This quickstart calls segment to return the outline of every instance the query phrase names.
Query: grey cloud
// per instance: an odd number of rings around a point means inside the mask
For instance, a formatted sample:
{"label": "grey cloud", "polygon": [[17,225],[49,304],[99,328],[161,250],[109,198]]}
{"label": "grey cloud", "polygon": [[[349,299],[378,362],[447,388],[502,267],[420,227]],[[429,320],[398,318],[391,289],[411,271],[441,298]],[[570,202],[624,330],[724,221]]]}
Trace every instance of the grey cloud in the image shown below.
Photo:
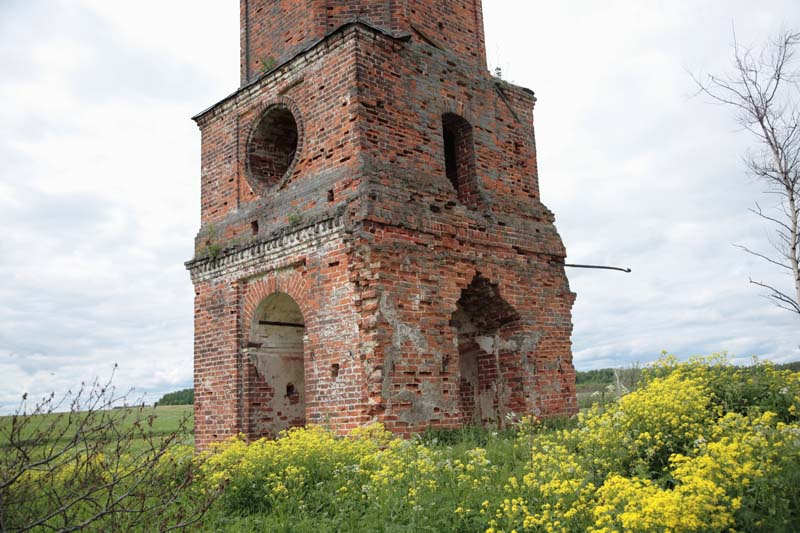
{"label": "grey cloud", "polygon": [[77,3],[53,2],[16,2],[4,16],[2,46],[0,50],[0,59],[6,67],[6,76],[22,79],[35,79],[40,73],[35,70],[42,67],[42,58],[31,58],[37,47],[57,53],[59,45],[63,47],[69,63],[64,81],[68,84],[70,93],[81,103],[112,101],[120,105],[146,106],[147,99],[184,101],[204,95],[210,74],[155,49],[132,48],[107,20]]}
{"label": "grey cloud", "polygon": [[[0,1],[0,94],[9,104],[0,108],[0,222],[0,259],[0,412],[14,408],[23,389],[41,396],[50,390],[64,391],[93,376],[107,376],[116,362],[119,389],[136,386],[152,400],[163,391],[192,385],[192,286],[182,264],[190,256],[199,217],[199,135],[188,117],[222,97],[235,85],[237,27],[215,27],[217,18],[235,22],[238,5],[187,1],[159,12],[176,20],[154,25],[152,42],[146,31],[128,32],[155,2],[137,4],[135,21],[116,15],[107,2]],[[739,159],[748,143],[723,110],[693,97],[687,69],[717,71],[728,66],[730,20],[745,41],[757,43],[780,20],[800,20],[800,6],[788,0],[762,1],[754,17],[752,3],[743,0],[649,6],[628,2],[597,3],[584,0],[547,4],[501,0],[485,3],[489,58],[502,66],[507,78],[537,91],[536,123],[542,199],[555,213],[572,262],[615,264],[634,268],[632,275],[569,270],[571,286],[577,293],[573,340],[576,365],[583,369],[651,361],[665,348],[684,356],[726,350],[745,358],[755,354],[782,360],[797,358],[797,320],[772,308],[747,281],[748,276],[775,280],[775,272],[731,247],[731,242],[762,243],[764,227],[746,213],[761,189],[745,176]],[[180,10],[204,11],[202,27],[181,23]]]}
{"label": "grey cloud", "polygon": [[[536,18],[517,17],[531,27],[528,32],[503,31],[504,52],[505,71],[537,92],[537,140],[543,201],[554,209],[572,261],[631,266],[634,274],[615,277],[605,273],[570,272],[572,287],[578,294],[575,310],[574,354],[579,369],[653,359],[665,347],[682,355],[727,350],[741,356],[757,354],[779,360],[798,358],[797,319],[768,305],[747,282],[748,275],[775,279],[777,273],[730,246],[735,242],[763,242],[763,227],[746,212],[761,191],[745,174],[740,161],[749,140],[736,129],[726,111],[689,96],[694,89],[686,68],[727,69],[732,17],[740,34],[757,42],[779,27],[756,23],[747,15],[752,6],[743,2],[709,3],[686,19],[686,6],[670,4],[646,14],[642,24],[627,24],[638,15],[629,3],[594,4],[574,1],[568,5],[539,6]],[[767,2],[763,10],[772,21],[797,19],[799,6],[785,2]],[[564,42],[558,54],[543,44],[554,37],[547,24],[569,29],[573,42]],[[584,25],[586,19],[596,21],[597,29]],[[574,17],[575,9],[583,11],[584,17]],[[609,27],[604,17],[615,19]],[[486,14],[492,28],[492,12]]]}

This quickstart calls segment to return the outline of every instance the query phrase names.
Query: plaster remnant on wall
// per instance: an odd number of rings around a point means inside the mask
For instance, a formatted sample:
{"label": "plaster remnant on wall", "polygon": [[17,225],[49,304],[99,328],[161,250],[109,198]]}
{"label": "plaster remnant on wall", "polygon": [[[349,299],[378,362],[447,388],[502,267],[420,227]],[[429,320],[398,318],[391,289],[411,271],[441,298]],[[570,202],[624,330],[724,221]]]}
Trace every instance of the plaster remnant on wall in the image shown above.
{"label": "plaster remnant on wall", "polygon": [[495,401],[496,399],[500,400],[500,396],[498,393],[498,383],[493,383],[485,390],[479,392],[477,405],[478,407],[479,422],[484,424],[497,422],[499,418],[498,413],[495,409]]}
{"label": "plaster remnant on wall", "polygon": [[491,336],[476,336],[475,341],[482,350],[488,354],[496,354],[495,349],[495,342],[497,335]]}
{"label": "plaster remnant on wall", "polygon": [[396,309],[390,301],[390,295],[384,291],[380,298],[380,312],[393,329],[392,346],[400,351],[404,342],[408,341],[420,352],[428,351],[428,344],[424,336],[419,329],[411,326],[405,323],[400,320]]}
{"label": "plaster remnant on wall", "polygon": [[383,398],[392,398],[391,383],[392,369],[397,362],[403,351],[403,344],[409,342],[417,353],[424,353],[428,348],[428,344],[420,330],[401,321],[397,310],[391,302],[389,294],[384,292],[380,297],[379,306],[380,313],[392,329],[392,337],[390,345],[386,347],[383,368]]}
{"label": "plaster remnant on wall", "polygon": [[454,399],[444,399],[441,383],[431,382],[423,382],[420,387],[419,394],[409,390],[401,390],[396,396],[396,401],[410,404],[410,407],[399,412],[398,419],[402,422],[409,424],[423,424],[441,417],[443,412],[453,412],[456,408],[456,404]]}
{"label": "plaster remnant on wall", "polygon": [[542,336],[541,331],[532,331],[513,335],[509,338],[509,342],[513,342],[516,346],[512,349],[519,351],[522,356],[522,362],[526,369],[532,373],[535,371],[535,357],[538,344]]}

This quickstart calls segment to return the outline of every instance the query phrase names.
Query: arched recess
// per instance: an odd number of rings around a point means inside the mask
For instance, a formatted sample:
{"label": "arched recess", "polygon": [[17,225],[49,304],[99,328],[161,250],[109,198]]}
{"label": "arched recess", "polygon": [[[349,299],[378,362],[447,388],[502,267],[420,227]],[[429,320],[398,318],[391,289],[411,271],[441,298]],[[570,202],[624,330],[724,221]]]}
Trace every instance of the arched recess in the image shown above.
{"label": "arched recess", "polygon": [[262,300],[252,315],[245,352],[246,357],[255,368],[258,380],[251,380],[248,405],[244,407],[249,410],[250,432],[259,435],[277,436],[280,431],[293,427],[304,426],[306,398],[304,350],[306,328],[303,314],[297,302],[285,292],[274,292]]}
{"label": "arched recess", "polygon": [[475,207],[478,202],[477,174],[475,159],[475,149],[472,125],[464,118],[454,113],[449,112],[442,115],[442,127],[444,151],[445,169],[446,175],[456,192],[460,202],[469,207]]}
{"label": "arched recess", "polygon": [[501,358],[510,347],[505,340],[519,325],[519,314],[500,296],[497,285],[478,273],[467,287],[463,289],[450,322],[458,348],[458,384],[459,406],[465,424],[502,423],[508,401],[509,388],[503,376]]}

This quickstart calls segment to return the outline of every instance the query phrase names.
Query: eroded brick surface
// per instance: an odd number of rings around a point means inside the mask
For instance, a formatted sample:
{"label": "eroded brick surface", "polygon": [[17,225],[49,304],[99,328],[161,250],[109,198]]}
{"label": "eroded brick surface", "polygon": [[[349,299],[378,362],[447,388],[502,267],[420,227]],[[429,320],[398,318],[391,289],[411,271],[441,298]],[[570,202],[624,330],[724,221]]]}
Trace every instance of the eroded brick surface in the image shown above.
{"label": "eroded brick surface", "polygon": [[[202,226],[196,240],[196,258],[187,264],[195,286],[195,338],[196,438],[198,447],[240,432],[252,437],[274,435],[283,428],[310,422],[326,424],[340,432],[377,420],[399,434],[479,422],[501,424],[520,414],[544,416],[575,413],[575,377],[570,348],[572,294],[564,272],[565,251],[551,213],[540,201],[532,116],[535,100],[531,92],[498,80],[485,71],[480,1],[312,2],[252,1],[241,10],[250,27],[249,47],[270,50],[283,61],[265,75],[243,73],[244,88],[196,117],[202,133]],[[290,110],[296,125],[296,140],[281,144],[257,125],[273,109]],[[286,176],[261,178],[249,168],[249,156],[277,153],[284,157],[297,145]]]}

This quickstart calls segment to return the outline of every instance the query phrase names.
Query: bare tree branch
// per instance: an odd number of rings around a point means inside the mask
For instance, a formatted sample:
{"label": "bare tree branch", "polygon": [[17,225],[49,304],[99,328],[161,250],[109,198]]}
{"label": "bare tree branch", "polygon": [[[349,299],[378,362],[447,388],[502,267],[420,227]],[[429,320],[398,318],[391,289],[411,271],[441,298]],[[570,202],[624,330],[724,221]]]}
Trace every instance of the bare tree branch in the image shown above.
{"label": "bare tree branch", "polygon": [[769,255],[756,252],[742,245],[734,245],[745,251],[791,273],[793,288],[791,294],[767,283],[750,281],[769,291],[767,297],[779,307],[800,315],[800,177],[800,68],[797,61],[797,50],[800,45],[800,32],[785,29],[758,51],[741,46],[733,30],[733,73],[724,76],[708,75],[703,78],[692,76],[698,87],[698,93],[709,97],[712,102],[730,107],[738,124],[755,137],[759,151],[746,157],[746,165],[751,174],[768,185],[767,193],[776,195],[778,199],[777,215],[765,212],[759,204],[750,211],[774,226],[773,237],[768,239],[774,253]]}
{"label": "bare tree branch", "polygon": [[793,298],[785,294],[771,286],[762,282],[758,282],[750,279],[750,283],[767,289],[772,292],[766,296],[776,305],[781,308],[795,312],[800,313],[800,306],[795,302]]}
{"label": "bare tree branch", "polygon": [[770,263],[771,263],[777,266],[791,270],[790,266],[776,261],[767,256],[757,252],[753,251],[746,247],[738,244],[734,244],[733,246],[737,247],[750,254],[763,259]]}
{"label": "bare tree branch", "polygon": [[[203,459],[194,457],[192,447],[179,447],[190,429],[191,414],[187,413],[179,422],[177,429],[164,432],[155,431],[155,415],[141,403],[136,407],[121,408],[131,393],[117,396],[109,378],[104,384],[96,380],[90,385],[82,385],[70,401],[65,397],[56,402],[54,395],[44,399],[28,412],[25,398],[8,425],[0,425],[0,531],[52,530],[73,531],[84,529],[116,531],[120,530],[163,531],[186,527],[199,521],[219,493],[213,491],[203,494],[193,492],[192,480]],[[68,412],[57,412],[62,406],[69,404]]]}

